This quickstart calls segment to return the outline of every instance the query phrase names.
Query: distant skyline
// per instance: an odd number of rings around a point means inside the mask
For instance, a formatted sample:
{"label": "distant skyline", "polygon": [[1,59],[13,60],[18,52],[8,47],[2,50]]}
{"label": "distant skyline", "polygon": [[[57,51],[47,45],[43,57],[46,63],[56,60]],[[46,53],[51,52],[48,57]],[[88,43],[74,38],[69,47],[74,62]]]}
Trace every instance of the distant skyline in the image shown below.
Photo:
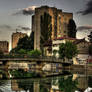
{"label": "distant skyline", "polygon": [[[22,31],[20,32],[25,32],[30,33],[31,31],[31,22],[32,24],[31,18],[32,20],[31,15],[17,14],[15,14],[20,12],[18,11],[21,11],[25,9],[32,9],[33,6],[38,6],[38,7],[43,5],[47,5],[52,7],[54,6],[59,9],[63,9],[61,10],[65,12],[69,12],[73,13],[73,16],[76,23],[77,27],[82,26],[87,27],[85,26],[89,27],[88,26],[92,27],[92,0],[0,0],[0,40],[8,40],[10,43],[11,39],[11,34],[16,31],[16,28],[20,30]],[[86,37],[89,32],[87,32],[87,29],[82,29],[77,32],[77,38],[81,38]],[[90,32],[92,29],[91,27]],[[84,32],[82,31],[85,30]],[[29,7],[31,8],[28,8]]]}

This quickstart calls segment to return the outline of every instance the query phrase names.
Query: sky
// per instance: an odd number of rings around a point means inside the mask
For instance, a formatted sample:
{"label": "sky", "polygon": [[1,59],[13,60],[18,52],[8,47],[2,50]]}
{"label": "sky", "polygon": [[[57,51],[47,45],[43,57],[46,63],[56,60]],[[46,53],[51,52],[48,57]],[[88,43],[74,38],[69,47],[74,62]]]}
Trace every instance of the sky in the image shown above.
{"label": "sky", "polygon": [[32,19],[31,16],[33,14],[35,7],[38,7],[42,5],[54,6],[59,9],[63,9],[61,10],[65,12],[69,12],[73,13],[73,18],[77,26],[78,31],[77,34],[77,38],[80,38],[87,37],[87,36],[90,32],[91,30],[92,32],[92,16],[91,18],[92,14],[92,0],[0,0],[0,40],[9,40],[7,41],[11,42],[11,35],[14,31],[15,33],[17,28],[19,30],[17,31],[25,32],[29,34],[31,31],[31,22],[32,24],[31,19]]}

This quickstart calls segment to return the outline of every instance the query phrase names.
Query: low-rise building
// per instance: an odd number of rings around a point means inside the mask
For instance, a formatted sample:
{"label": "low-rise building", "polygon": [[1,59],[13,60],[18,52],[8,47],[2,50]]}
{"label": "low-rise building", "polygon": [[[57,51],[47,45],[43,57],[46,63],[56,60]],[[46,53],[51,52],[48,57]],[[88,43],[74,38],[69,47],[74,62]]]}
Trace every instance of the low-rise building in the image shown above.
{"label": "low-rise building", "polygon": [[44,45],[45,55],[48,56],[54,56],[54,51],[56,51],[56,52],[55,56],[58,57],[59,57],[58,51],[59,49],[60,44],[62,43],[66,43],[68,41],[73,42],[73,45],[74,43],[77,47],[78,51],[78,55],[73,59],[75,62],[74,64],[85,63],[86,62],[88,58],[90,58],[89,54],[88,50],[89,52],[89,47],[91,43],[86,41],[85,39],[80,39],[65,37],[59,37],[57,38],[52,41],[45,42],[47,43]]}
{"label": "low-rise building", "polygon": [[89,53],[88,50],[91,43],[86,41],[85,39],[82,39],[74,41],[74,44],[78,45],[77,46],[77,48],[79,52],[79,54],[88,54]]}
{"label": "low-rise building", "polygon": [[5,54],[7,54],[9,51],[9,42],[7,41],[0,41],[0,51],[1,51]]}
{"label": "low-rise building", "polygon": [[[56,51],[60,50],[59,49],[60,44],[65,43],[68,41],[73,42],[77,40],[78,40],[78,39],[66,37],[60,37],[58,38],[53,40],[52,43],[52,56],[54,54],[53,51],[56,50]],[[60,57],[59,56],[58,52],[56,53],[56,57]]]}
{"label": "low-rise building", "polygon": [[78,53],[77,57],[76,57],[78,62],[81,64],[84,64],[88,61],[86,60],[92,57],[89,55],[89,47],[91,44],[92,43],[88,42],[84,39],[79,39],[81,40],[77,40],[73,42],[73,43],[77,45]]}

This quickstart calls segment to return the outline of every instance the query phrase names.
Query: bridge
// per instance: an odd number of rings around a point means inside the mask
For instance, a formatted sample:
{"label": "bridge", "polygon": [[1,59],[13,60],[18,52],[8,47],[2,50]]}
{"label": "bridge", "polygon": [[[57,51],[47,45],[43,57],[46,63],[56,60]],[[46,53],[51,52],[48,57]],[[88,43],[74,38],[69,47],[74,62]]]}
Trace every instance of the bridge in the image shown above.
{"label": "bridge", "polygon": [[64,61],[63,59],[51,58],[53,57],[49,58],[40,58],[42,57],[34,58],[30,58],[26,57],[24,58],[20,58],[16,57],[18,58],[0,58],[0,62],[5,63],[3,62],[14,61],[19,61],[19,62],[23,61],[36,62],[42,62],[53,63],[57,63],[68,64],[72,64],[72,62],[73,61],[69,60]]}

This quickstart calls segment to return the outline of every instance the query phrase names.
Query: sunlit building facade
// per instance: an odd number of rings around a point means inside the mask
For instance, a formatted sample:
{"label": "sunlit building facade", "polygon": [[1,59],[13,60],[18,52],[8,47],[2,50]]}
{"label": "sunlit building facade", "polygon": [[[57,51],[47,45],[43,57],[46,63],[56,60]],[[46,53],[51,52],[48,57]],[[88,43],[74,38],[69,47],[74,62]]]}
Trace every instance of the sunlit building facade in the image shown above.
{"label": "sunlit building facade", "polygon": [[42,6],[40,7],[35,9],[35,15],[33,15],[32,20],[32,31],[34,31],[34,49],[40,49],[40,43],[41,29],[41,16],[45,14],[43,13],[47,13],[51,16],[52,30],[51,29],[52,35],[51,36],[52,40],[58,37],[68,37],[67,33],[68,33],[67,29],[67,25],[69,21],[69,20],[73,18],[73,14],[72,13],[62,12],[63,11],[54,7]]}
{"label": "sunlit building facade", "polygon": [[19,40],[19,39],[24,37],[28,34],[25,33],[18,32],[14,33],[12,35],[12,49],[16,47]]}
{"label": "sunlit building facade", "polygon": [[0,41],[0,51],[1,51],[5,54],[9,52],[9,42],[7,41]]}

